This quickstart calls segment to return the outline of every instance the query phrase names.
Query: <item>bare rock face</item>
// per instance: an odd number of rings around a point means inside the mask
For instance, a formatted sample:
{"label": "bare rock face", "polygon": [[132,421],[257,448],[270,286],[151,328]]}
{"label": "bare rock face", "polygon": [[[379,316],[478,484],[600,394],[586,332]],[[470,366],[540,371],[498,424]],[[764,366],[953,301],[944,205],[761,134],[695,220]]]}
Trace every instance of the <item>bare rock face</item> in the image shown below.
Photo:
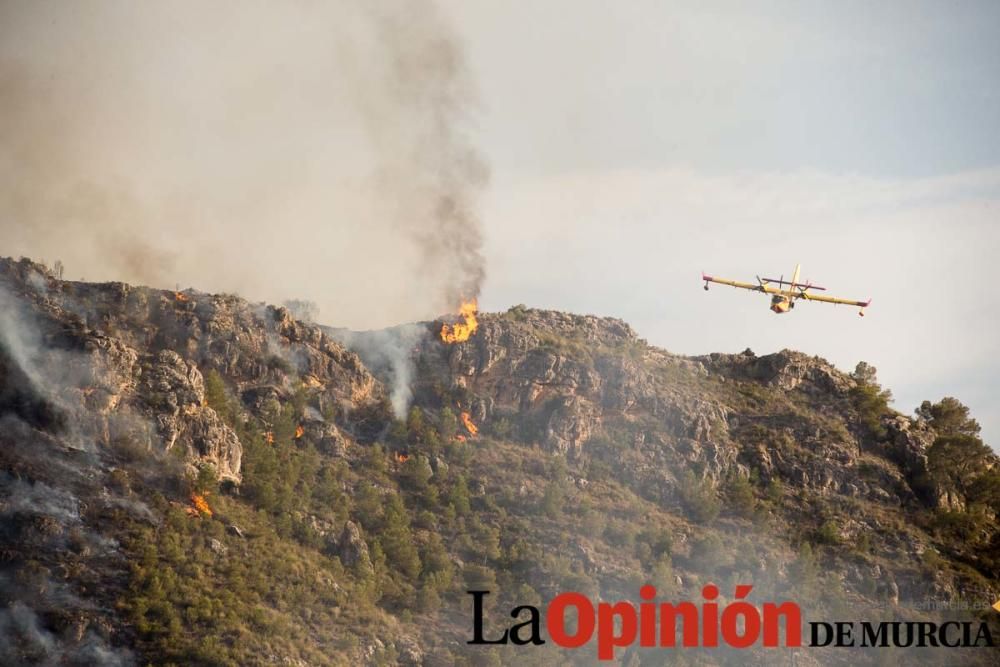
{"label": "bare rock face", "polygon": [[593,428],[597,421],[593,406],[579,397],[570,395],[560,398],[558,407],[551,414],[546,429],[546,445],[551,449],[572,458],[578,457],[582,452],[583,445],[590,438]]}
{"label": "bare rock face", "polygon": [[714,401],[674,394],[666,394],[662,399],[659,412],[664,422],[677,437],[689,438],[701,442],[726,440],[729,436],[728,429],[728,409]]}
{"label": "bare rock face", "polygon": [[899,463],[907,474],[915,477],[925,475],[928,471],[927,451],[933,442],[936,434],[922,421],[915,421],[901,415],[884,419],[883,423],[888,433],[888,445],[887,452],[890,458]]}
{"label": "bare rock face", "polygon": [[348,451],[348,440],[337,426],[331,423],[324,423],[321,427],[318,443],[321,450],[335,457],[344,457]]}
{"label": "bare rock face", "polygon": [[[622,446],[627,440],[631,454],[618,462],[628,479],[650,481],[666,498],[676,481],[672,471],[691,467],[715,486],[734,474],[745,476],[753,469],[765,481],[777,478],[824,495],[837,495],[896,505],[914,500],[918,481],[927,477],[926,450],[934,436],[925,426],[899,414],[887,423],[889,442],[861,444],[861,429],[851,428],[851,392],[857,381],[821,358],[787,350],[759,357],[751,352],[684,358],[650,347],[620,320],[519,308],[500,315],[480,314],[478,331],[467,343],[444,345],[429,335],[419,353],[422,363],[473,397],[468,407],[478,423],[487,425],[501,417],[522,424],[517,437],[573,460],[586,460],[592,441],[610,437]],[[785,404],[793,397],[800,403],[814,405],[818,417],[807,420]],[[883,466],[861,461],[862,452],[872,450],[889,460]],[[961,500],[942,496],[935,501],[951,507]]]}
{"label": "bare rock face", "polygon": [[466,343],[446,347],[429,337],[421,354],[428,364],[445,364],[454,383],[476,395],[477,420],[486,422],[498,415],[512,415],[537,427],[521,436],[572,460],[587,456],[589,441],[608,430],[632,431],[639,445],[641,469],[632,471],[635,476],[655,475],[650,469],[672,464],[697,464],[712,478],[721,478],[736,462],[738,450],[730,440],[727,408],[720,402],[670,384],[650,371],[650,367],[661,365],[687,372],[704,373],[702,366],[646,346],[625,323],[615,319],[524,309],[515,309],[499,316],[481,313],[479,331]]}
{"label": "bare rock face", "polygon": [[82,401],[88,409],[106,414],[117,409],[123,399],[135,389],[139,373],[139,353],[119,339],[100,335],[91,335],[84,341],[85,358],[81,359],[71,357],[68,361],[82,380]]}
{"label": "bare rock face", "polygon": [[175,292],[111,283],[79,283],[57,280],[45,267],[25,260],[0,259],[0,279],[23,309],[39,345],[48,350],[45,374],[52,379],[51,400],[71,411],[78,430],[106,443],[124,434],[149,449],[170,450],[180,446],[189,465],[211,464],[222,480],[239,483],[243,448],[235,432],[206,404],[204,371],[217,371],[250,412],[259,415],[276,401],[286,401],[298,386],[304,386],[322,409],[311,418],[310,428],[329,450],[345,451],[347,436],[337,423],[360,404],[379,401],[386,391],[356,356],[314,325],[297,321],[287,309],[250,304],[232,295],[209,295],[190,290]]}
{"label": "bare rock face", "polygon": [[336,552],[342,563],[345,567],[354,568],[361,572],[371,573],[373,570],[367,545],[361,535],[360,528],[353,521],[347,521],[340,535],[335,544]]}
{"label": "bare rock face", "polygon": [[595,370],[600,380],[602,406],[608,410],[626,411],[647,404],[655,393],[654,383],[647,373],[643,371],[638,362],[628,357],[608,355],[597,359],[595,363]]}
{"label": "bare rock face", "polygon": [[737,355],[715,353],[698,359],[711,371],[731,378],[757,381],[766,385],[788,390],[799,389],[809,394],[845,395],[856,383],[849,376],[839,371],[825,360],[798,352],[786,350],[759,358],[749,350]]}
{"label": "bare rock face", "polygon": [[[200,406],[204,403],[204,382],[201,374],[195,366],[187,362],[178,354],[170,350],[162,350],[150,359],[143,366],[142,381],[138,393],[140,400],[164,422],[179,415],[182,409]],[[172,448],[178,429],[174,429],[173,436],[165,441],[165,448]]]}
{"label": "bare rock face", "polygon": [[906,476],[931,503],[942,509],[951,510],[964,510],[966,505],[964,498],[954,492],[941,488],[934,483],[929,473],[927,452],[936,438],[934,431],[922,419],[913,420],[901,415],[885,418],[882,423],[888,434],[888,440],[886,444],[886,456],[900,466]]}
{"label": "bare rock face", "polygon": [[242,480],[240,473],[243,449],[236,433],[209,407],[194,407],[183,411],[180,420],[180,429],[176,442],[185,446],[188,460],[207,463],[213,466],[220,480],[238,483]]}
{"label": "bare rock face", "polygon": [[399,664],[408,667],[420,667],[425,664],[425,660],[424,653],[418,641],[411,637],[402,636],[396,639],[396,644],[399,655]]}
{"label": "bare rock face", "polygon": [[[451,376],[481,398],[476,404],[481,421],[488,419],[496,412],[534,414],[539,424],[537,440],[548,449],[574,457],[582,454],[586,443],[600,425],[605,411],[619,413],[650,400],[653,385],[637,364],[613,352],[638,340],[629,326],[620,320],[523,309],[512,316],[481,315],[479,331],[469,342],[439,350],[440,344],[431,339],[426,353],[433,357],[443,354]],[[608,353],[594,357],[588,352],[580,354],[586,347],[608,345]]]}
{"label": "bare rock face", "polygon": [[173,350],[162,350],[145,364],[137,398],[145,405],[147,413],[153,419],[165,450],[182,447],[187,461],[193,465],[204,463],[212,465],[220,480],[239,483],[242,454],[242,446],[233,430],[210,408],[205,405],[205,393],[203,376],[194,364],[185,360]]}

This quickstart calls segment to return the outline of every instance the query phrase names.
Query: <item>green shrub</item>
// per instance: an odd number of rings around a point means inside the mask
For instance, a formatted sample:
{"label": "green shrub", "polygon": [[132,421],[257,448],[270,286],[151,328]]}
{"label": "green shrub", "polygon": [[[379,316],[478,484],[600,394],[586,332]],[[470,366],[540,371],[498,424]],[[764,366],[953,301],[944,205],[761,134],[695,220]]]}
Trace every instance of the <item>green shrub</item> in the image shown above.
{"label": "green shrub", "polygon": [[886,439],[888,433],[882,423],[882,417],[891,413],[889,403],[892,399],[891,391],[882,388],[876,380],[876,371],[874,367],[862,361],[857,366],[852,376],[858,384],[850,390],[851,400],[858,414],[860,423],[870,437],[877,441],[882,441]]}
{"label": "green shrub", "polygon": [[647,567],[665,557],[669,557],[673,547],[671,534],[665,527],[646,526],[636,537],[637,550],[644,545],[643,553],[647,554],[646,558],[640,558]]}
{"label": "green shrub", "polygon": [[564,503],[566,494],[565,483],[560,480],[554,480],[547,484],[540,503],[540,510],[546,516],[552,519],[558,518],[562,513]]}
{"label": "green shrub", "polygon": [[612,546],[627,550],[634,549],[635,543],[636,529],[631,523],[616,519],[612,519],[608,524],[604,532],[604,539]]}
{"label": "green shrub", "polygon": [[683,507],[694,522],[705,524],[710,523],[716,519],[721,509],[721,503],[714,489],[708,480],[697,478],[692,471],[687,470],[680,476],[677,489],[678,496]]}
{"label": "green shrub", "polygon": [[727,502],[727,509],[737,516],[748,519],[753,517],[757,506],[757,502],[752,485],[748,479],[738,474],[730,474],[723,491]]}
{"label": "green shrub", "polygon": [[238,408],[228,396],[225,383],[221,375],[214,369],[210,369],[203,375],[205,388],[205,403],[210,407],[231,427],[235,425]]}
{"label": "green shrub", "polygon": [[831,545],[839,544],[841,540],[839,532],[839,528],[836,522],[832,520],[827,520],[815,531],[815,541],[820,544]]}

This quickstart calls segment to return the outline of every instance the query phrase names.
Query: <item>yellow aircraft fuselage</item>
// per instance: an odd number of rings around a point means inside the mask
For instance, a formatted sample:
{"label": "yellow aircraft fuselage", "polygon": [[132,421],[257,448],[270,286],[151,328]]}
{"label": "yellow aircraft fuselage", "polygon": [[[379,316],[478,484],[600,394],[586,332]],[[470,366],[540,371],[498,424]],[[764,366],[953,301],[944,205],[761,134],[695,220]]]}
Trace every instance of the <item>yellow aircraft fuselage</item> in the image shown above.
{"label": "yellow aircraft fuselage", "polygon": [[809,290],[825,291],[825,288],[808,283],[799,283],[800,266],[796,264],[791,281],[785,281],[783,277],[777,279],[757,277],[757,284],[744,282],[702,274],[704,289],[708,291],[710,282],[772,295],[769,309],[776,314],[786,313],[793,309],[797,300],[815,301],[824,303],[854,305],[860,308],[859,315],[864,316],[864,309],[871,304],[871,299],[865,301],[820,295]]}
{"label": "yellow aircraft fuselage", "polygon": [[779,314],[785,313],[794,307],[794,303],[786,296],[774,295],[771,300],[771,304],[770,308],[774,313]]}

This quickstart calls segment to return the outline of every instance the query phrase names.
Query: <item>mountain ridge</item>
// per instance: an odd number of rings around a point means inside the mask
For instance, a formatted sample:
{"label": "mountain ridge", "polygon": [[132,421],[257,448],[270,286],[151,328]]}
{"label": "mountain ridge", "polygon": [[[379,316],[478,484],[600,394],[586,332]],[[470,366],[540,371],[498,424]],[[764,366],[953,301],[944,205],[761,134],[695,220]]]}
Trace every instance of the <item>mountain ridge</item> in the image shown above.
{"label": "mountain ridge", "polygon": [[[148,660],[196,664],[487,664],[498,659],[553,664],[587,661],[591,652],[469,647],[469,586],[487,586],[504,602],[536,601],[562,590],[582,590],[608,598],[635,596],[641,581],[654,581],[664,594],[694,597],[704,582],[753,583],[760,595],[791,595],[820,618],[844,607],[903,618],[932,618],[912,601],[997,598],[996,533],[987,473],[968,479],[941,467],[934,448],[953,435],[934,412],[912,418],[891,410],[870,366],[847,373],[799,351],[681,356],[650,346],[620,319],[523,308],[479,315],[479,330],[466,342],[447,346],[438,339],[440,321],[405,325],[395,333],[343,331],[298,320],[290,308],[252,304],[235,296],[61,280],[42,264],[0,258],[0,283],[10,295],[0,365],[3,442],[4,590],[12,601],[3,611],[11,659],[39,665],[54,657],[81,664],[98,654],[122,664]],[[800,664],[845,664],[859,656],[820,649],[799,655]],[[939,663],[990,660],[977,650],[919,654]],[[659,664],[655,653],[631,650],[621,659],[631,664]],[[392,403],[402,376],[410,399],[402,419]],[[735,656],[698,650],[691,660],[724,664]],[[739,659],[767,664],[767,654],[755,651]],[[992,471],[996,456],[982,454],[980,465]],[[58,604],[70,590],[74,604]],[[40,498],[30,509],[20,498]]]}

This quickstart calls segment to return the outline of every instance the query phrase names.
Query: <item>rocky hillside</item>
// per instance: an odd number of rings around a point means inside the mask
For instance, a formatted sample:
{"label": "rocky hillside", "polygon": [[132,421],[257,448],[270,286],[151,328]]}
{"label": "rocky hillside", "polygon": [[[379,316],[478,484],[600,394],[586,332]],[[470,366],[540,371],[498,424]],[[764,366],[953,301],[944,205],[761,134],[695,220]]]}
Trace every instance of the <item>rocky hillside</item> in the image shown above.
{"label": "rocky hillside", "polygon": [[[560,591],[575,590],[603,600],[636,600],[639,586],[653,582],[664,600],[699,599],[702,585],[714,581],[728,597],[736,584],[753,584],[755,600],[795,599],[808,620],[995,620],[981,603],[1000,598],[1000,548],[995,519],[1000,493],[996,459],[977,437],[978,427],[958,401],[927,402],[914,418],[892,411],[871,367],[862,364],[850,375],[800,352],[682,357],[648,345],[623,321],[514,307],[503,314],[481,314],[479,330],[467,342],[447,345],[439,341],[440,322],[356,335],[297,320],[288,308],[249,303],[234,296],[60,280],[41,264],[4,259],[0,264],[0,657],[2,664],[408,665],[592,663],[594,650],[562,651],[546,646],[471,646],[471,588],[492,590],[489,612],[502,622],[514,605],[542,604]],[[667,652],[632,648],[615,656],[622,664],[901,664],[993,664],[992,649],[828,649]]]}

